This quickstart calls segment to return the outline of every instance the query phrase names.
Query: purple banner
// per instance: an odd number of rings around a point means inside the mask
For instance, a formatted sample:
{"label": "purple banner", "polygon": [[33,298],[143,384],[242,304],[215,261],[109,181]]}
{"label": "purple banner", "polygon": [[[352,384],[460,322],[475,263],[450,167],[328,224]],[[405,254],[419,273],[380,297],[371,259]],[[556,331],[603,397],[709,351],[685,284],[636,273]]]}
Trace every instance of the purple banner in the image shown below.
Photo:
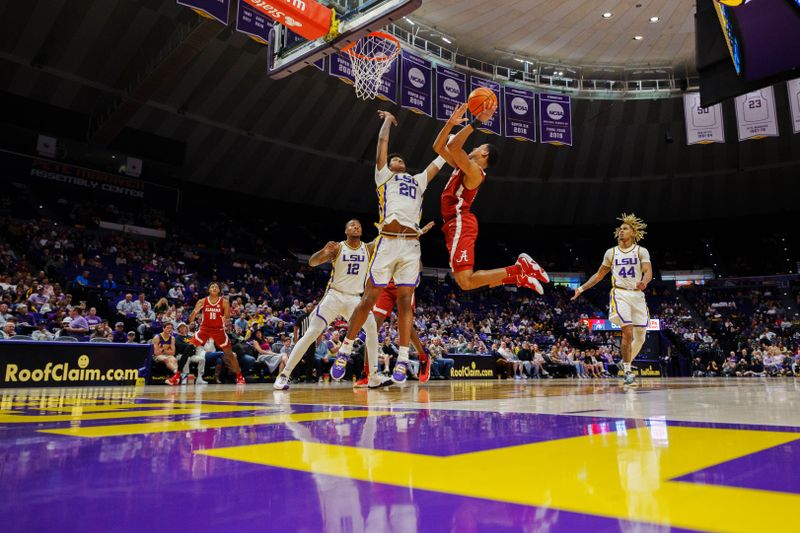
{"label": "purple banner", "polygon": [[478,128],[480,131],[497,135],[502,135],[501,128],[503,109],[502,101],[500,92],[501,88],[500,84],[491,80],[486,79],[474,76],[470,76],[470,91],[480,87],[486,87],[493,91],[498,101],[498,109],[491,119]]}
{"label": "purple banner", "polygon": [[399,67],[399,62],[394,60],[387,71],[382,77],[377,93],[377,98],[386,101],[390,101],[396,104],[397,102],[398,75]]}
{"label": "purple banner", "polygon": [[542,143],[548,143],[556,145],[565,145],[572,146],[571,111],[571,101],[569,96],[554,94],[539,94],[539,110],[540,138]]}
{"label": "purple banner", "polygon": [[535,95],[532,91],[510,87],[504,87],[504,100],[503,104],[504,112],[505,136],[507,137],[525,141],[536,141],[535,115]]}
{"label": "purple banner", "polygon": [[350,58],[347,54],[339,52],[329,56],[329,74],[351,84],[354,84],[354,77],[352,71],[352,67]]}
{"label": "purple banner", "polygon": [[320,70],[324,72],[326,72],[326,63],[327,57],[324,57],[319,60],[313,63],[314,66]]}
{"label": "purple banner", "polygon": [[428,61],[406,51],[402,51],[401,58],[400,102],[401,106],[421,114],[432,116],[432,91],[433,83],[432,64]]}
{"label": "purple banner", "polygon": [[228,24],[229,20],[230,0],[177,0],[177,4],[186,6],[191,8],[203,16],[214,19],[226,25]]}
{"label": "purple banner", "polygon": [[466,101],[466,75],[459,72],[445,67],[437,65],[436,70],[436,119],[447,121],[455,108]]}
{"label": "purple banner", "polygon": [[272,20],[263,15],[259,12],[253,9],[243,0],[238,0],[236,30],[249,36],[254,40],[262,44],[267,44],[272,24]]}

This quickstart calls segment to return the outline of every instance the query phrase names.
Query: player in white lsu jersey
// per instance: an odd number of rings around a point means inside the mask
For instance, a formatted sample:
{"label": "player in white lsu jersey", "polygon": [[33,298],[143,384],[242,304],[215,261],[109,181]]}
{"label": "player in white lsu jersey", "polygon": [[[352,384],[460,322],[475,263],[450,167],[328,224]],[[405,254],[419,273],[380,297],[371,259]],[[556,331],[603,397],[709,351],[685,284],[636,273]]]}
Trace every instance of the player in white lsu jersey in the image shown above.
{"label": "player in white lsu jersey", "polygon": [[398,154],[388,154],[389,133],[391,126],[398,123],[390,112],[379,111],[378,115],[383,121],[378,140],[376,159],[375,181],[379,200],[380,217],[379,226],[380,234],[376,242],[376,249],[370,265],[368,279],[363,298],[350,318],[348,332],[331,371],[331,378],[341,380],[356,335],[369,315],[382,290],[394,279],[397,290],[399,356],[391,379],[398,383],[405,382],[408,369],[410,337],[413,324],[412,299],[419,277],[421,256],[419,238],[421,231],[419,226],[424,192],[430,182],[444,165],[446,160],[439,157],[428,165],[422,173],[412,175],[407,172],[404,159]]}
{"label": "player in white lsu jersey", "polygon": [[614,231],[619,245],[607,250],[600,268],[586,283],[576,289],[572,300],[602,280],[610,270],[612,277],[612,286],[609,303],[609,320],[622,328],[621,352],[623,361],[624,379],[626,384],[632,384],[635,380],[631,367],[631,363],[641,349],[645,341],[649,315],[643,292],[652,279],[652,267],[649,252],[637,243],[644,238],[647,225],[633,214],[624,214],[618,219],[623,223]]}
{"label": "player in white lsu jersey", "polygon": [[[309,258],[309,265],[313,267],[330,261],[332,265],[330,279],[324,295],[309,317],[310,323],[308,328],[292,350],[287,365],[274,384],[274,388],[280,390],[288,390],[290,375],[308,349],[333,320],[339,316],[350,317],[361,301],[368,270],[369,261],[375,247],[374,243],[365,243],[361,241],[362,229],[361,223],[354,219],[346,223],[345,232],[347,239],[338,243],[329,242]],[[370,372],[368,387],[373,388],[389,385],[393,382],[376,374],[379,347],[377,325],[371,313],[363,323],[365,332]]]}

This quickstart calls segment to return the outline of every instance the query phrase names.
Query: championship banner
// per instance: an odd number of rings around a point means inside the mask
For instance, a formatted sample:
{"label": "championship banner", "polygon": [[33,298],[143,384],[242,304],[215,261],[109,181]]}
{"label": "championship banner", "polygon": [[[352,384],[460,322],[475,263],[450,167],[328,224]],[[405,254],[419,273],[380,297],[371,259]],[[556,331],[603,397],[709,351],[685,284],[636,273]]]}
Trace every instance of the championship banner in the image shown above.
{"label": "championship banner", "polygon": [[393,61],[388,69],[381,78],[376,95],[379,99],[397,104],[398,100],[397,99],[399,63],[398,61]]}
{"label": "championship banner", "polygon": [[216,20],[226,25],[229,21],[230,0],[177,0],[177,4],[192,8],[195,12],[204,17]]}
{"label": "championship banner", "polygon": [[152,359],[147,345],[137,344],[24,341],[5,340],[0,342],[0,387],[49,387],[99,385],[133,385],[137,383],[142,368],[148,374]]}
{"label": "championship banner", "polygon": [[535,122],[535,95],[532,91],[505,86],[503,89],[504,95],[503,101],[504,113],[505,136],[511,138],[524,141],[536,141]]}
{"label": "championship banner", "polygon": [[448,120],[455,108],[466,102],[466,75],[451,69],[437,65],[436,70],[436,119],[445,121]]}
{"label": "championship banner", "polygon": [[354,84],[354,76],[352,70],[352,65],[350,57],[347,54],[339,52],[329,56],[329,74],[342,80],[350,84]]}
{"label": "championship banner", "polygon": [[774,94],[772,86],[735,97],[735,107],[737,119],[739,141],[762,138],[779,135],[774,102]]}
{"label": "championship banner", "polygon": [[272,21],[267,17],[253,8],[243,0],[238,0],[237,12],[236,29],[239,32],[247,35],[260,44],[267,44],[269,39],[269,34],[272,27]]}
{"label": "championship banner", "polygon": [[401,65],[400,96],[400,105],[417,113],[432,116],[432,63],[407,51],[402,50],[400,60]]}
{"label": "championship banner", "polygon": [[502,135],[501,129],[503,109],[503,101],[501,97],[501,87],[499,83],[486,79],[474,76],[470,76],[470,91],[480,87],[484,87],[489,89],[494,92],[498,102],[498,107],[497,112],[493,115],[491,119],[477,128],[481,132],[498,135]]}
{"label": "championship banner", "polygon": [[[261,13],[281,24],[295,33],[310,41],[326,36],[330,30],[332,13],[331,9],[313,0],[243,0],[248,4]],[[208,1],[221,1],[219,0],[205,0]],[[225,0],[226,4],[230,0]]]}
{"label": "championship banner", "polygon": [[702,107],[700,103],[700,94],[696,92],[684,93],[684,111],[686,127],[687,145],[718,143],[725,143],[722,110],[721,104],[717,104],[709,107]]}
{"label": "championship banner", "polygon": [[549,143],[555,145],[565,145],[572,146],[571,111],[571,100],[569,96],[554,94],[539,94],[539,114],[540,138],[542,143]]}
{"label": "championship banner", "polygon": [[786,85],[790,104],[791,114],[794,133],[800,133],[800,77],[798,79],[787,81]]}

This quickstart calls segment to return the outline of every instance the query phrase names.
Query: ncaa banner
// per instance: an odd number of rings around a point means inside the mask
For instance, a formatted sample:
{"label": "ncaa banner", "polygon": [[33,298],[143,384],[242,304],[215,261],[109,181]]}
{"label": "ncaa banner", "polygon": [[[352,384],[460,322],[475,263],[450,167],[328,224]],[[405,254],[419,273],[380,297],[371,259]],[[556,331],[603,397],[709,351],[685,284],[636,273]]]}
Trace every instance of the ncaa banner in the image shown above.
{"label": "ncaa banner", "polygon": [[798,79],[787,81],[786,85],[790,104],[791,114],[794,133],[800,133],[800,77]]}
{"label": "ncaa banner", "polygon": [[504,95],[503,101],[504,115],[505,136],[511,138],[524,141],[536,141],[535,122],[535,95],[532,91],[505,86],[503,89]]}
{"label": "ncaa banner", "polygon": [[774,93],[772,87],[767,87],[735,97],[735,107],[737,119],[739,141],[762,138],[779,135],[774,102]]}
{"label": "ncaa banner", "polygon": [[385,101],[389,101],[396,104],[397,100],[398,75],[399,69],[399,62],[395,60],[381,78],[376,97]]}
{"label": "ncaa banner", "polygon": [[470,91],[480,87],[484,87],[493,91],[498,102],[498,107],[497,112],[493,115],[491,119],[478,128],[482,132],[498,135],[502,135],[501,128],[503,109],[502,100],[500,91],[501,87],[499,83],[486,79],[474,76],[470,76]]}
{"label": "ncaa banner", "polygon": [[354,84],[354,76],[352,70],[352,65],[350,57],[347,54],[339,52],[329,56],[329,74],[340,79],[345,82],[350,84]]}
{"label": "ncaa banner", "polygon": [[230,0],[177,0],[177,4],[192,8],[196,12],[203,17],[213,19],[227,25],[229,21],[229,16]]}
{"label": "ncaa banner", "polygon": [[684,93],[684,111],[686,127],[687,145],[718,143],[725,143],[722,110],[721,104],[717,104],[709,107],[702,107],[700,103],[700,94],[696,92]]}
{"label": "ncaa banner", "polygon": [[436,70],[436,119],[445,121],[448,120],[455,108],[466,101],[466,76],[460,72],[441,66],[437,65]]}
{"label": "ncaa banner", "polygon": [[432,116],[432,90],[433,84],[432,65],[429,61],[404,50],[401,53],[400,64],[401,75],[400,86],[400,105],[417,113]]}
{"label": "ncaa banner", "polygon": [[260,44],[267,44],[272,26],[272,20],[254,9],[243,0],[238,0],[237,12],[236,29],[239,32],[247,35]]}
{"label": "ncaa banner", "polygon": [[555,145],[565,145],[572,146],[571,111],[571,100],[569,96],[554,94],[543,94],[539,94],[539,114],[540,138],[542,143],[549,143]]}

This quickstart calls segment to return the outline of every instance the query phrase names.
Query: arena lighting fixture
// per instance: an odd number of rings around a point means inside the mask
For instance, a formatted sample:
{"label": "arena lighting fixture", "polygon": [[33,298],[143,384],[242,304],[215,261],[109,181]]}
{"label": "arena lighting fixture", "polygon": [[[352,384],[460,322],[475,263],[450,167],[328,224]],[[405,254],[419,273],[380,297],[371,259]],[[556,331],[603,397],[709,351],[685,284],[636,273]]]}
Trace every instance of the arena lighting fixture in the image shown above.
{"label": "arena lighting fixture", "polygon": [[639,35],[636,35],[632,38],[635,40],[639,41],[643,39],[643,36]]}
{"label": "arena lighting fixture", "polygon": [[448,44],[452,44],[452,41],[446,37],[444,36],[442,36],[442,40]]}
{"label": "arena lighting fixture", "polygon": [[654,17],[650,17],[649,21],[651,22],[649,23],[657,23],[659,21],[659,17],[657,16],[652,16]]}
{"label": "arena lighting fixture", "polygon": [[406,17],[404,17],[404,21],[405,20],[410,24],[413,26],[416,25],[412,20]]}
{"label": "arena lighting fixture", "polygon": [[611,18],[614,15],[610,12],[606,12],[602,14],[602,18],[607,19]]}

